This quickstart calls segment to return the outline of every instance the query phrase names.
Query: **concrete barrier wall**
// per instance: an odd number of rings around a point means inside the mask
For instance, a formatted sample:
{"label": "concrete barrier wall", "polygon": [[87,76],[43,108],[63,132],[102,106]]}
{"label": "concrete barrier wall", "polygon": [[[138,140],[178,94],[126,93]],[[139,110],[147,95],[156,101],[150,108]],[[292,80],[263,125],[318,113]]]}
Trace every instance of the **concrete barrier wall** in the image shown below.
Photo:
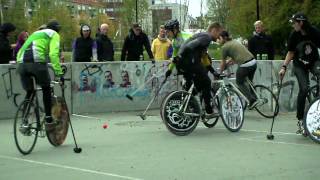
{"label": "concrete barrier wall", "polygon": [[[154,65],[149,62],[117,62],[95,63],[78,63],[66,64],[68,68],[66,78],[71,78],[72,82],[66,82],[66,99],[68,103],[70,111],[77,114],[93,113],[105,113],[115,111],[144,110],[150,100],[158,90],[164,78],[164,74],[167,69],[168,62],[159,62]],[[14,97],[16,96],[17,104],[23,100],[25,93],[22,89],[19,76],[15,72],[15,65],[0,65],[0,72],[2,75],[0,82],[0,118],[13,118],[17,108],[14,103]],[[269,86],[275,93],[277,90],[277,84],[278,80],[277,75],[283,61],[258,61],[258,68],[255,75],[254,83]],[[292,71],[292,66],[289,66],[286,76],[283,82],[283,86],[280,97],[280,111],[295,111],[298,86],[296,79]],[[172,76],[160,91],[159,96],[155,101],[151,108],[158,108],[163,98],[169,92],[181,88],[178,77]],[[127,100],[126,94],[132,95],[133,101]],[[219,67],[219,62],[215,61],[213,67]],[[59,88],[55,87],[56,94],[60,95]],[[42,101],[42,93],[39,93],[40,100]],[[231,69],[235,72],[236,66]]]}

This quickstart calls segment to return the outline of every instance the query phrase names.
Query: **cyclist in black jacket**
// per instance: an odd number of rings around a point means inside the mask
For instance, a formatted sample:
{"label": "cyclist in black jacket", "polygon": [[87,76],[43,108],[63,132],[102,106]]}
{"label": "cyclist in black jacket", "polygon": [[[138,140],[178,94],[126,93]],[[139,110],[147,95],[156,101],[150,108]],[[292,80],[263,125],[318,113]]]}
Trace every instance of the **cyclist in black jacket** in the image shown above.
{"label": "cyclist in black jacket", "polygon": [[299,86],[299,90],[297,102],[297,109],[298,129],[297,134],[305,134],[303,127],[302,122],[304,115],[305,104],[309,82],[309,72],[319,76],[320,72],[320,63],[319,54],[317,48],[320,48],[320,31],[313,26],[311,26],[306,16],[302,13],[295,13],[290,20],[294,29],[294,30],[290,35],[288,43],[288,51],[285,60],[279,73],[281,80],[285,74],[287,69],[287,65],[293,60],[293,67],[294,73],[297,78]]}

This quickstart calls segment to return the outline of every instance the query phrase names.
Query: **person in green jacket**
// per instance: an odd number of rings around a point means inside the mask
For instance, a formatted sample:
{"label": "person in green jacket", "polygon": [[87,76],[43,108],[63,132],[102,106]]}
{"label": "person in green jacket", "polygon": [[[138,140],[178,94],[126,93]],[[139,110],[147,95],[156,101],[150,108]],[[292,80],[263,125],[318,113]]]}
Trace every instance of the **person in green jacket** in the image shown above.
{"label": "person in green jacket", "polygon": [[39,30],[34,32],[26,41],[19,51],[17,56],[18,70],[23,87],[27,93],[25,98],[30,99],[34,89],[32,77],[35,77],[36,83],[42,87],[43,95],[43,100],[45,111],[46,129],[49,130],[54,128],[55,124],[51,115],[51,92],[50,85],[51,79],[49,74],[48,67],[47,63],[51,63],[56,77],[60,77],[62,81],[63,80],[62,76],[63,72],[59,61],[60,38],[59,32],[61,27],[57,21],[50,21],[47,25],[46,29]]}

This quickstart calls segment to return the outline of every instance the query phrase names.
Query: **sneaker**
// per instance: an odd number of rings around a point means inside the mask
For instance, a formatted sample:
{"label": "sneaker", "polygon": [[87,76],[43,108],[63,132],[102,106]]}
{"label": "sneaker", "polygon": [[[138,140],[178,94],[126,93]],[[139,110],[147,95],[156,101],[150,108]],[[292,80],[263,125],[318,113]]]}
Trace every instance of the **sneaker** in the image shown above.
{"label": "sneaker", "polygon": [[260,102],[257,100],[251,103],[250,104],[248,108],[250,110],[254,109],[258,104]]}
{"label": "sneaker", "polygon": [[56,126],[56,123],[54,122],[52,117],[50,116],[46,116],[45,119],[45,130],[48,131],[49,131],[49,132],[54,130]]}
{"label": "sneaker", "polygon": [[205,119],[211,119],[215,117],[218,117],[220,115],[219,112],[214,112],[210,114],[205,113],[207,114],[205,114]]}
{"label": "sneaker", "polygon": [[303,120],[298,120],[297,124],[298,128],[298,131],[297,129],[296,134],[300,134],[306,137],[307,137],[307,133],[304,128],[303,124]]}
{"label": "sneaker", "polygon": [[311,133],[315,136],[316,136],[320,137],[320,129],[314,131]]}

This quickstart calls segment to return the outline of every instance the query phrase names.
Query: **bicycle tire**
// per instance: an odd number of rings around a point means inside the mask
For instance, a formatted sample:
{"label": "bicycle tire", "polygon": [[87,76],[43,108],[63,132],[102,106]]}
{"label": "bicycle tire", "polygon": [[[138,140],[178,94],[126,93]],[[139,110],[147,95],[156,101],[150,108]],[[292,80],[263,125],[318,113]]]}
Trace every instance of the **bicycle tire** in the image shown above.
{"label": "bicycle tire", "polygon": [[179,136],[184,136],[190,134],[196,127],[199,121],[200,117],[200,106],[194,96],[191,96],[189,103],[187,107],[187,112],[199,114],[199,117],[195,117],[184,115],[178,114],[177,110],[178,111],[180,107],[184,97],[187,95],[187,91],[174,91],[169,94],[165,100],[162,109],[163,107],[163,114],[162,119],[167,129],[172,133]]}
{"label": "bicycle tire", "polygon": [[320,97],[311,102],[309,107],[310,108],[308,108],[304,117],[304,121],[303,123],[305,131],[306,129],[307,134],[314,142],[319,143],[320,143],[320,136],[315,134],[314,132],[320,130]]}
{"label": "bicycle tire", "polygon": [[165,95],[162,102],[161,101],[160,110],[160,114],[162,120],[163,118],[163,108],[164,110],[163,106],[166,99],[173,91]]}
{"label": "bicycle tire", "polygon": [[52,111],[51,109],[53,119],[57,122],[57,124],[55,128],[51,131],[46,131],[47,138],[50,144],[56,147],[57,146],[59,146],[63,144],[67,136],[69,125],[69,123],[70,119],[68,110],[67,105],[64,98],[60,97],[53,97],[52,100]]}
{"label": "bicycle tire", "polygon": [[[36,108],[37,108],[34,103],[29,100],[25,100],[19,106],[15,116],[13,128],[14,132],[14,138],[16,146],[20,153],[24,155],[30,154],[34,148],[38,137],[39,127],[39,113],[37,116]],[[22,137],[24,137],[29,140],[28,144],[24,148]],[[27,124],[26,122],[25,124],[23,119],[27,117]],[[28,128],[26,128],[22,127],[23,122]],[[35,114],[35,117],[31,116]],[[26,109],[27,107],[27,113],[26,111],[25,113]]]}
{"label": "bicycle tire", "polygon": [[222,94],[220,98],[220,112],[223,124],[229,131],[234,132],[238,132],[241,128],[243,124],[244,120],[244,110],[242,102],[240,97],[238,93],[234,90],[230,88],[227,88],[227,91],[222,93]]}
{"label": "bicycle tire", "polygon": [[[266,118],[272,118],[278,115],[279,111],[279,104],[276,97],[272,91],[270,89],[263,85],[255,85],[254,88],[257,93],[258,97],[259,95],[258,99],[264,100],[263,105],[259,105],[255,107],[256,111],[261,115]],[[270,98],[272,98],[271,102],[270,99]],[[262,106],[265,105],[267,106]]]}

